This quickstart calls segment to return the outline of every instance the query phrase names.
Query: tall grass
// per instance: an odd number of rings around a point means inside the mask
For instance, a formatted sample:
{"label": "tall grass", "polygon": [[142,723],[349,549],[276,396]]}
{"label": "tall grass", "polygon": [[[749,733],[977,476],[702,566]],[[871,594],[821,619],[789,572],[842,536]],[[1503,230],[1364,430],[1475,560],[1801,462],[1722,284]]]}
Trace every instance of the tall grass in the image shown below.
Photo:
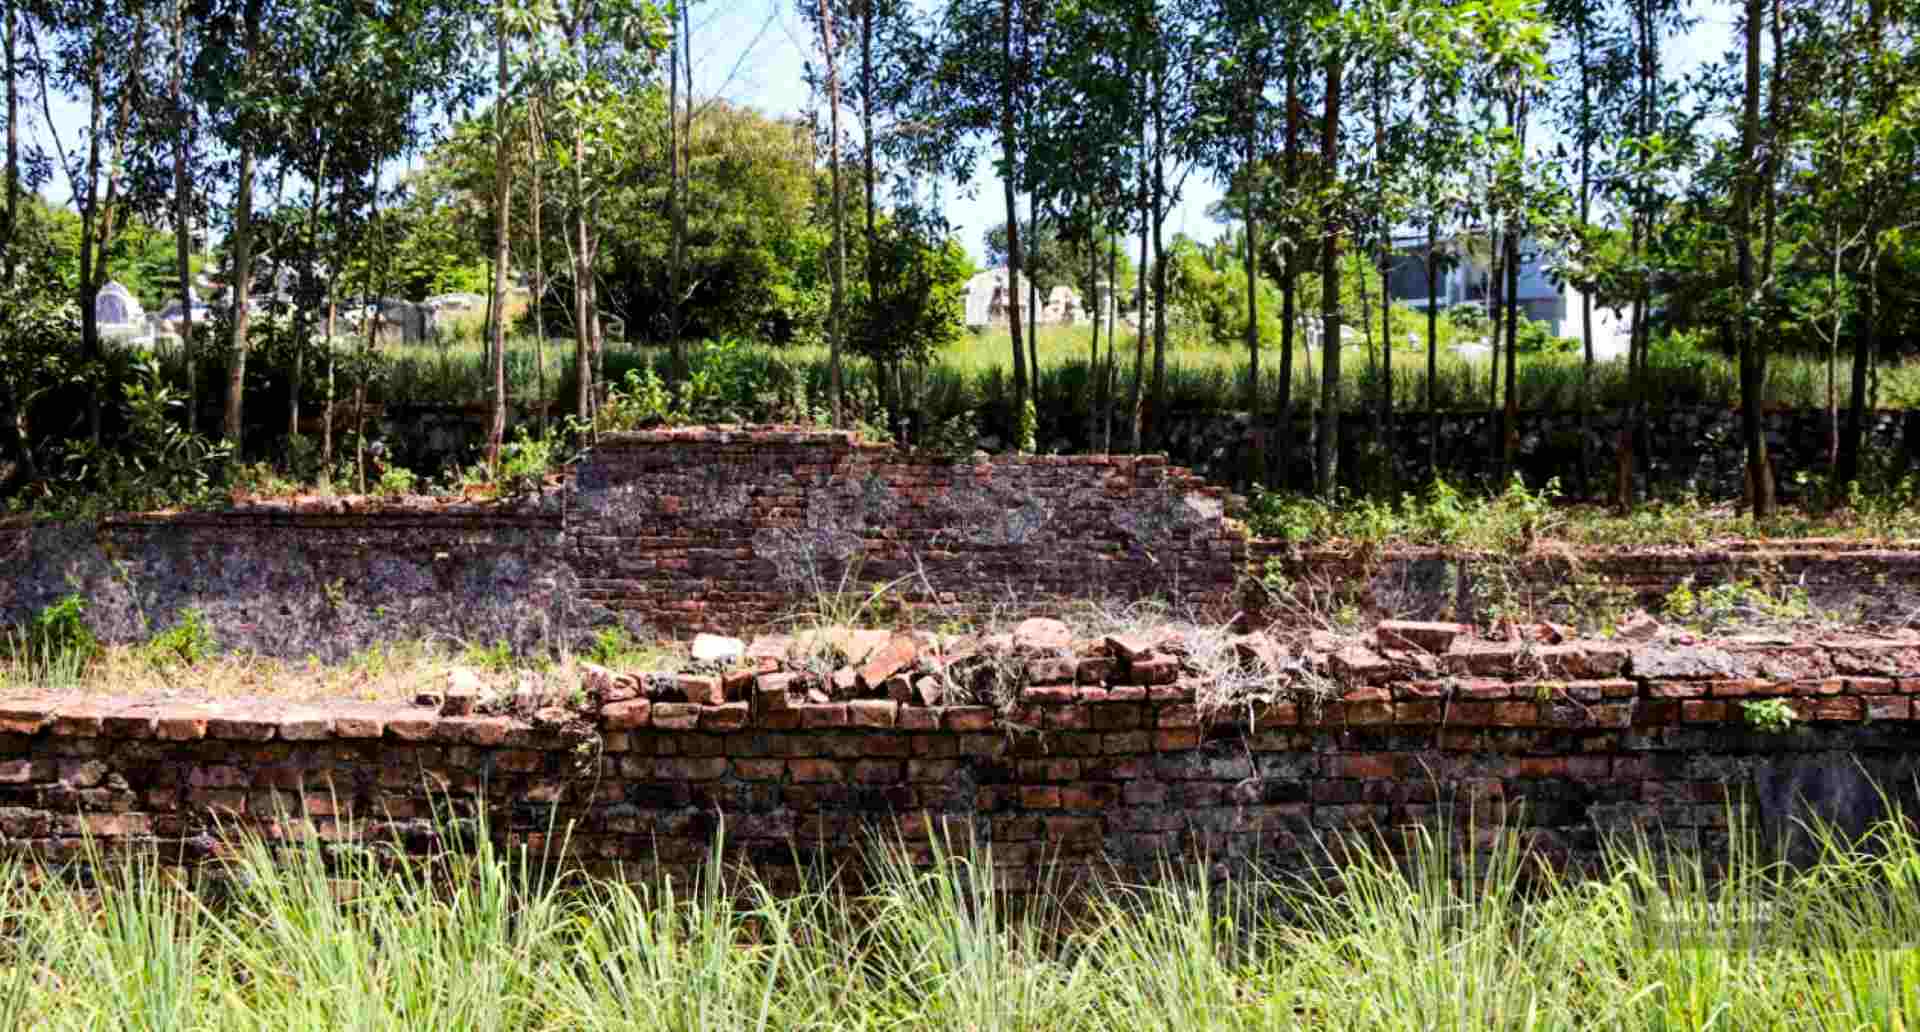
{"label": "tall grass", "polygon": [[1458,837],[1442,829],[1396,831],[1310,871],[1217,880],[1206,863],[1174,864],[1148,886],[1099,882],[1074,903],[1044,892],[1014,907],[997,867],[989,848],[935,834],[931,853],[880,841],[861,885],[816,869],[791,893],[714,862],[691,884],[608,880],[566,873],[537,856],[479,845],[434,865],[380,861],[374,851],[238,840],[215,878],[195,887],[146,854],[94,860],[97,892],[16,862],[0,870],[0,1025],[22,1028],[309,1029],[1246,1029],[1903,1028],[1920,1012],[1920,841],[1897,819],[1856,840],[1816,825],[1810,863],[1791,868],[1765,859],[1751,835],[1737,835],[1731,856],[1715,862],[1639,840],[1617,844],[1589,877],[1563,876],[1514,831]]}
{"label": "tall grass", "polygon": [[[1010,340],[1004,332],[968,334],[909,377],[913,394],[931,418],[941,418],[969,408],[1000,412],[1011,393]],[[468,403],[485,398],[489,379],[478,341],[455,340],[386,350],[388,368],[374,393],[393,403]],[[1178,335],[1168,342],[1166,383],[1168,403],[1174,409],[1244,409],[1248,364],[1244,351]],[[1732,360],[1711,351],[1657,348],[1648,368],[1648,396],[1661,405],[1736,405],[1739,398],[1738,367]],[[1047,327],[1039,335],[1041,413],[1056,412],[1060,421],[1084,420],[1097,378],[1090,363],[1087,328]],[[1566,410],[1577,407],[1585,374],[1578,354],[1528,353],[1518,362],[1517,395],[1522,409]],[[508,344],[508,378],[512,397],[564,401],[572,396],[571,341],[548,340],[540,350],[545,361],[545,379],[536,376],[535,341],[519,337]],[[1443,352],[1437,365],[1433,399],[1440,409],[1472,411],[1494,407],[1488,360]],[[1825,368],[1821,360],[1777,355],[1769,363],[1763,393],[1770,405],[1818,409],[1825,406]],[[1352,344],[1344,355],[1340,402],[1347,409],[1379,405],[1383,372],[1378,350]],[[1393,405],[1404,412],[1426,408],[1426,362],[1422,350],[1394,349]],[[1885,408],[1920,404],[1920,361],[1882,367],[1879,401]],[[777,357],[796,369],[817,394],[828,381],[825,348],[752,346],[769,360]],[[607,378],[617,382],[627,369],[651,367],[665,377],[669,366],[665,348],[611,345],[604,362]],[[1624,360],[1597,363],[1590,390],[1596,404],[1626,405],[1633,397]],[[1296,410],[1304,414],[1319,404],[1319,355],[1296,350],[1292,388]],[[1277,348],[1263,351],[1260,387],[1266,411],[1277,411],[1281,395]],[[1124,402],[1132,388],[1132,336],[1122,334],[1114,377],[1116,401]],[[846,370],[854,391],[869,390],[869,364],[853,359]]]}

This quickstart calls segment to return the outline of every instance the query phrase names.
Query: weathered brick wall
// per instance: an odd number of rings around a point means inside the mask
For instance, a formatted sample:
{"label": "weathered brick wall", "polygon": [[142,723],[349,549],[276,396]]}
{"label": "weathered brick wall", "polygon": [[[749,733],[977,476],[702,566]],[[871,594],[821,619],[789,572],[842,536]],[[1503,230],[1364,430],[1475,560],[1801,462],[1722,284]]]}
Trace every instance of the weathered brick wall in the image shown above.
{"label": "weathered brick wall", "polygon": [[[1480,555],[1435,549],[1396,548],[1377,551],[1298,548],[1278,541],[1255,539],[1248,546],[1250,571],[1258,577],[1271,567],[1300,597],[1328,607],[1349,601],[1368,615],[1422,619],[1482,619],[1491,605],[1530,614],[1537,619],[1573,620],[1623,608],[1644,607],[1656,612],[1674,589],[1690,580],[1695,590],[1743,581],[1781,597],[1801,588],[1811,608],[1852,622],[1906,625],[1920,617],[1920,549],[1846,540],[1728,542],[1697,548],[1546,549],[1523,555]],[[1287,608],[1253,592],[1245,601],[1271,615],[1281,615]]]}
{"label": "weathered brick wall", "polygon": [[226,512],[113,516],[93,525],[14,522],[0,529],[0,627],[20,621],[64,595],[77,592],[86,600],[85,620],[107,641],[140,641],[173,625],[188,607],[200,609],[222,647],[270,655],[337,660],[377,642],[411,640],[491,643],[503,639],[525,648],[551,643],[591,619],[579,606],[572,567],[564,561],[562,499],[556,494],[518,507],[328,499],[251,503]]}
{"label": "weathered brick wall", "polygon": [[[1729,797],[1751,806],[1771,832],[1808,810],[1856,828],[1884,811],[1874,783],[1911,808],[1920,764],[1920,641],[1855,640],[1784,646],[1688,647],[1583,643],[1547,647],[1460,643],[1431,661],[1348,665],[1342,695],[1312,706],[1294,700],[1207,715],[1196,704],[1194,682],[1136,686],[1124,671],[1092,684],[1030,687],[1011,708],[915,706],[877,698],[777,707],[739,701],[710,705],[630,699],[571,729],[494,716],[444,716],[431,707],[24,699],[0,703],[0,843],[10,852],[71,859],[89,835],[106,847],[148,843],[185,861],[217,852],[216,821],[281,839],[310,830],[329,840],[394,839],[419,852],[444,844],[433,813],[487,817],[496,836],[545,848],[564,841],[577,859],[601,868],[686,870],[706,856],[723,824],[728,859],[746,859],[775,881],[792,879],[796,860],[843,860],[862,829],[892,825],[923,841],[925,817],[967,823],[1017,886],[1051,858],[1073,872],[1109,862],[1142,874],[1164,855],[1201,849],[1222,862],[1307,863],[1319,854],[1314,835],[1476,815],[1482,830],[1502,805],[1549,857],[1591,863],[1605,835],[1643,829],[1713,850],[1725,847]],[[1783,734],[1750,729],[1738,704],[1757,697],[1785,698],[1802,722]]]}
{"label": "weathered brick wall", "polygon": [[609,435],[589,454],[577,474],[569,531],[584,598],[664,627],[731,629],[762,626],[790,616],[823,593],[893,584],[889,604],[974,615],[1056,610],[1064,599],[1162,599],[1210,614],[1226,605],[1245,560],[1245,542],[1223,519],[1228,496],[1157,456],[1017,456],[956,463],[864,443],[847,432],[695,429]]}

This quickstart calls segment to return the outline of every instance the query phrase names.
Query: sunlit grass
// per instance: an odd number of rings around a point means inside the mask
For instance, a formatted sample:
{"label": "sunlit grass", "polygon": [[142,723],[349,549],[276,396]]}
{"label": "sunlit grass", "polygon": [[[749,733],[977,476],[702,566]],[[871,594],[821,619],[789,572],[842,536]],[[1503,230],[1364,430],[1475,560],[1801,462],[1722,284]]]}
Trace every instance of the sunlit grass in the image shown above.
{"label": "sunlit grass", "polygon": [[[480,843],[435,865],[385,862],[377,850],[324,848],[316,839],[276,850],[242,837],[216,871],[223,892],[203,892],[142,854],[93,859],[98,890],[83,892],[24,863],[0,868],[0,1021],[10,1028],[369,1029],[1392,1029],[1905,1028],[1920,1011],[1920,848],[1905,822],[1888,822],[1857,842],[1816,826],[1813,863],[1795,869],[1771,862],[1738,830],[1724,871],[1702,856],[1627,839],[1587,878],[1563,873],[1515,831],[1400,828],[1335,863],[1215,881],[1205,860],[1173,861],[1145,885],[1098,879],[1079,896],[1058,895],[1057,869],[1003,866],[987,845],[935,835],[930,854],[888,837],[869,847],[864,881],[807,869],[797,891],[778,891],[749,872],[712,864],[690,883],[587,877],[544,855]],[[1015,874],[1044,888],[1016,902],[1007,889]]]}

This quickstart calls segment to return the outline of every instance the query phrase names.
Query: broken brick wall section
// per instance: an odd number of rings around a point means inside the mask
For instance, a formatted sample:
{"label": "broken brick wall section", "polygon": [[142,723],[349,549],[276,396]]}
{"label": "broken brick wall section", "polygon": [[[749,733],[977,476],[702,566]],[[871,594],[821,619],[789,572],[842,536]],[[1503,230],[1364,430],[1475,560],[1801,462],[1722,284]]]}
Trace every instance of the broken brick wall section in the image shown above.
{"label": "broken brick wall section", "polygon": [[[1029,686],[1009,707],[912,705],[881,698],[811,703],[617,701],[568,721],[444,713],[434,706],[23,699],[0,703],[0,845],[13,854],[72,860],[85,845],[150,847],[183,863],[219,853],[218,826],[252,829],[275,841],[313,833],[328,841],[394,840],[419,853],[445,846],[435,813],[479,817],[505,842],[564,847],[594,870],[689,873],[723,830],[727,859],[748,861],[776,884],[791,884],[801,863],[842,860],[865,829],[895,829],[926,856],[928,825],[965,824],[1017,888],[1052,861],[1071,875],[1105,868],[1146,876],[1163,857],[1202,853],[1222,863],[1306,864],[1321,856],[1315,835],[1473,817],[1482,833],[1502,809],[1549,858],[1591,865],[1608,835],[1644,831],[1714,852],[1727,848],[1729,800],[1747,805],[1771,834],[1809,811],[1855,829],[1883,814],[1881,790],[1911,809],[1920,762],[1920,641],[1865,640],[1782,646],[1579,643],[1529,647],[1462,640],[1423,660],[1348,663],[1337,695],[1203,711],[1194,681],[1137,675],[1118,662],[1097,682]],[[1786,731],[1763,732],[1744,716],[1743,702],[1778,698],[1798,717]]]}
{"label": "broken brick wall section", "polygon": [[1275,540],[1255,539],[1248,544],[1249,572],[1257,578],[1272,572],[1290,601],[1257,592],[1247,594],[1248,610],[1269,618],[1283,618],[1303,603],[1331,611],[1347,603],[1368,616],[1494,622],[1493,617],[1604,626],[1637,607],[1660,612],[1668,595],[1685,583],[1697,592],[1711,586],[1746,582],[1772,599],[1800,598],[1816,613],[1854,624],[1908,625],[1920,612],[1920,550],[1846,539],[1778,540],[1716,543],[1699,547],[1600,548],[1576,550],[1546,548],[1520,555],[1469,554],[1439,549],[1406,548],[1333,550],[1301,547]]}
{"label": "broken brick wall section", "polygon": [[953,461],[864,442],[853,433],[756,428],[672,430],[606,435],[578,469],[567,529],[583,597],[657,628],[730,631],[774,625],[830,596],[891,588],[861,620],[879,623],[907,608],[929,615],[1006,616],[1058,611],[1066,600],[1129,602],[1154,597],[1199,615],[1226,618],[1246,561],[1246,539],[1224,518],[1234,499],[1158,456],[1010,456]]}

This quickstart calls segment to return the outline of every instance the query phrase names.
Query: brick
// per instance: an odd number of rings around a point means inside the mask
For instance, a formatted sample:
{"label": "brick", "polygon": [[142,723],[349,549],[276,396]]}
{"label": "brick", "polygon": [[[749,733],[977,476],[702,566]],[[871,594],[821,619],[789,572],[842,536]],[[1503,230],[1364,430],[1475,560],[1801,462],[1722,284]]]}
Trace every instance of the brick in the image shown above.
{"label": "brick", "polygon": [[[367,716],[335,716],[332,722],[332,733],[334,737],[344,739],[377,739],[383,736],[387,724],[382,718]],[[168,720],[162,718],[159,737],[169,738]],[[202,737],[205,733],[205,720],[196,721],[198,733],[192,737]],[[191,728],[176,728],[175,733],[194,730]]]}
{"label": "brick", "polygon": [[876,700],[864,699],[851,701],[848,705],[849,722],[852,727],[881,728],[892,728],[896,724],[900,707],[898,703],[888,700]]}
{"label": "brick", "polygon": [[651,727],[666,730],[693,730],[698,727],[700,716],[700,707],[690,703],[663,703],[655,703],[651,709]]}
{"label": "brick", "polygon": [[937,730],[940,725],[940,710],[934,707],[918,706],[902,706],[897,713],[896,725],[900,730],[921,731]]}
{"label": "brick", "polygon": [[1177,752],[1198,748],[1201,740],[1201,733],[1196,729],[1166,729],[1155,732],[1154,739],[1154,749],[1159,752]]}
{"label": "brick", "polygon": [[1647,683],[1647,694],[1649,698],[1660,699],[1688,699],[1704,697],[1708,693],[1709,687],[1713,682],[1685,681],[1656,681]]}
{"label": "brick", "polygon": [[1399,757],[1388,754],[1344,754],[1336,758],[1336,772],[1338,777],[1360,779],[1381,779],[1396,778],[1401,774]]}
{"label": "brick", "polygon": [[37,734],[53,722],[52,714],[41,706],[31,703],[0,703],[0,733],[27,735]]}
{"label": "brick", "polygon": [[1028,683],[1036,685],[1071,685],[1075,683],[1078,676],[1079,661],[1071,657],[1044,657],[1029,661],[1026,666],[1026,674]]}
{"label": "brick", "polygon": [[675,678],[675,689],[682,694],[688,703],[698,705],[715,706],[725,704],[726,698],[721,678],[711,675],[680,674]]}
{"label": "brick", "polygon": [[1858,721],[1864,717],[1865,709],[1863,698],[1857,696],[1820,697],[1813,702],[1811,719],[1821,721]]}
{"label": "brick", "polygon": [[1022,702],[1037,705],[1065,705],[1077,702],[1079,690],[1070,685],[1042,685],[1023,688],[1020,697]]}
{"label": "brick", "polygon": [[1129,661],[1126,680],[1129,684],[1143,686],[1174,684],[1179,676],[1179,664],[1173,657],[1156,654],[1151,654]]}
{"label": "brick", "polygon": [[654,760],[656,778],[668,781],[702,782],[720,779],[728,773],[730,761],[721,757],[665,757]]}
{"label": "brick", "polygon": [[649,727],[653,703],[644,697],[630,700],[608,704],[602,707],[600,713],[603,724],[608,730],[619,731]]}
{"label": "brick", "polygon": [[1453,623],[1387,620],[1376,624],[1376,635],[1381,645],[1392,648],[1415,648],[1436,654],[1444,653],[1450,650],[1456,638],[1471,633],[1471,628],[1463,624]]}
{"label": "brick", "polygon": [[1519,727],[1527,727],[1536,726],[1539,722],[1539,705],[1532,702],[1502,702],[1492,704],[1493,709],[1490,722],[1496,726]]}
{"label": "brick", "polygon": [[1681,719],[1688,723],[1717,723],[1726,721],[1729,717],[1729,704],[1723,700],[1703,699],[1687,699],[1681,703]]}
{"label": "brick", "polygon": [[792,780],[799,783],[820,783],[845,781],[847,772],[840,762],[822,759],[802,758],[787,761],[787,770]]}
{"label": "brick", "polygon": [[748,726],[750,719],[750,708],[747,702],[736,702],[702,707],[700,715],[699,726],[702,730],[720,732],[740,730]]}
{"label": "brick", "polygon": [[1867,720],[1893,720],[1902,721],[1911,719],[1911,698],[1903,695],[1887,695],[1883,696],[1870,696],[1865,698],[1865,715]]}
{"label": "brick", "polygon": [[943,714],[942,725],[945,730],[959,732],[971,732],[991,730],[995,725],[995,713],[991,706],[959,706],[946,709]]}
{"label": "brick", "polygon": [[800,713],[801,728],[841,728],[849,725],[849,713],[847,703],[836,704],[805,704],[794,708]]}

